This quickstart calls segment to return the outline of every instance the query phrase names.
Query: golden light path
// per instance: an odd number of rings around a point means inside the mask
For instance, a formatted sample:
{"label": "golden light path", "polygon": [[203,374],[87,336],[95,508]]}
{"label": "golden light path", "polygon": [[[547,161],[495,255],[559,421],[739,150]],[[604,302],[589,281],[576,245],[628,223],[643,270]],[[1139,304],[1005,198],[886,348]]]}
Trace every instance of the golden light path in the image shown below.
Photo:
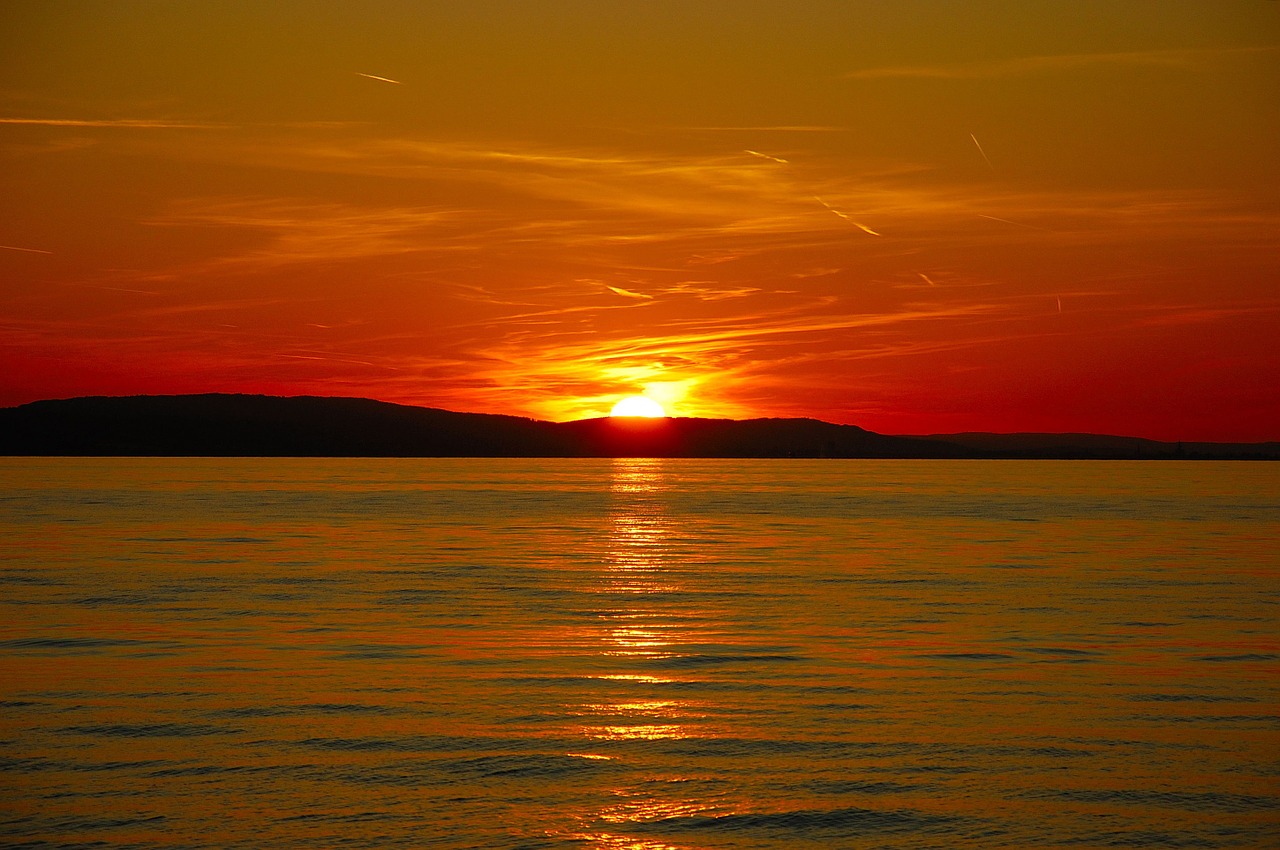
{"label": "golden light path", "polygon": [[[671,478],[667,465],[661,459],[625,458],[612,460],[607,559],[608,567],[601,590],[611,603],[601,607],[607,624],[602,632],[601,656],[619,662],[618,672],[603,674],[598,678],[635,685],[671,683],[675,679],[623,672],[629,662],[672,659],[709,638],[690,629],[686,617],[677,616],[663,599],[692,592],[682,583],[677,546],[687,533],[679,519],[666,511]],[[594,850],[679,850],[678,846],[631,832],[636,825],[683,817],[713,816],[737,812],[722,801],[709,803],[683,793],[685,777],[662,774],[640,782],[621,782],[612,788],[609,802],[583,812],[580,828],[570,836]],[[580,728],[584,749],[567,755],[596,759],[614,758],[595,752],[597,742],[656,741],[715,736],[722,733],[707,723],[707,711],[698,701],[663,690],[649,693],[637,688],[575,707],[587,719]]]}
{"label": "golden light path", "polygon": [[632,396],[623,399],[616,403],[610,413],[610,417],[633,417],[662,418],[667,415],[661,404],[654,400],[645,396]]}

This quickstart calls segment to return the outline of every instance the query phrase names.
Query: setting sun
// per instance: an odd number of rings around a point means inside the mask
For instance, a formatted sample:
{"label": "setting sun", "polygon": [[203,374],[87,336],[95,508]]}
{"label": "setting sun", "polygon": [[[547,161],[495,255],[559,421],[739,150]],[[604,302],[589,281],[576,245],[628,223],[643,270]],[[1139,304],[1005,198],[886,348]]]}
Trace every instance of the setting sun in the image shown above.
{"label": "setting sun", "polygon": [[663,407],[657,402],[647,397],[641,396],[632,396],[623,399],[613,406],[610,417],[634,417],[661,418],[667,415]]}

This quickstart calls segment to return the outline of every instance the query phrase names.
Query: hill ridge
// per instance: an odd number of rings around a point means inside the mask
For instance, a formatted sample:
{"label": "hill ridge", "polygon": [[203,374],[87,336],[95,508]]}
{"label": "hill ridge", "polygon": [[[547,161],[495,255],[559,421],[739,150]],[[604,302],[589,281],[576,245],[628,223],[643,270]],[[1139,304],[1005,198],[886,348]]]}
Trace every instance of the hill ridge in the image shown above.
{"label": "hill ridge", "polygon": [[200,393],[176,395],[93,396],[43,400],[0,410],[0,456],[53,456],[528,457],[715,457],[738,458],[799,457],[892,458],[1219,458],[1280,459],[1280,443],[1163,443],[1142,438],[1089,434],[995,434],[972,432],[947,435],[895,436],[806,417],[771,417],[740,420],[687,417],[657,419],[593,418],[558,423],[504,414],[469,413],[347,396],[277,396],[241,393]]}

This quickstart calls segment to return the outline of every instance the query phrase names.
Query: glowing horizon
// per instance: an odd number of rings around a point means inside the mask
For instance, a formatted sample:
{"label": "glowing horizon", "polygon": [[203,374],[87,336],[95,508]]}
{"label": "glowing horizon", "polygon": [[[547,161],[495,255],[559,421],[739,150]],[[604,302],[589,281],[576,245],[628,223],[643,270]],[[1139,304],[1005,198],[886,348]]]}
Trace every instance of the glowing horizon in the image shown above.
{"label": "glowing horizon", "polygon": [[1280,440],[1280,357],[1272,341],[1280,318],[1280,123],[1271,102],[1280,80],[1280,7],[1224,1],[1209,19],[1192,7],[1093,4],[1086,13],[1043,2],[1012,4],[991,19],[928,1],[879,7],[815,0],[797,7],[746,0],[731,14],[703,4],[566,4],[541,11],[503,2],[464,9],[380,4],[354,11],[286,1],[259,10],[196,2],[177,10],[85,6],[65,15],[25,1],[6,6],[5,94],[0,95],[0,270],[4,360],[0,405],[79,395],[204,392],[339,395],[561,421],[607,415],[620,396],[645,395],[684,417],[807,416],[892,433],[1087,431],[1178,440]]}
{"label": "glowing horizon", "polygon": [[612,408],[609,415],[615,417],[666,418],[668,414],[662,405],[650,398],[643,396],[629,396],[617,402]]}

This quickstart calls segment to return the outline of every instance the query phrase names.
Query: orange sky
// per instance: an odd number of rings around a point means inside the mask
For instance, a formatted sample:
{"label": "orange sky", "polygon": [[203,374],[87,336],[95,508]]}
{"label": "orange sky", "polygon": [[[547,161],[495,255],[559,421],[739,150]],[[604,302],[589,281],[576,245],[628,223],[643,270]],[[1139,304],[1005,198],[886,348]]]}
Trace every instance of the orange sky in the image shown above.
{"label": "orange sky", "polygon": [[1280,2],[1261,0],[1054,2],[663,1],[425,2],[90,2],[6,0],[0,21],[0,405],[75,395],[221,391],[364,396],[405,403],[560,420],[605,414],[620,396],[646,391],[680,416],[809,416],[895,433],[995,430],[1093,431],[1185,440],[1280,440]]}

